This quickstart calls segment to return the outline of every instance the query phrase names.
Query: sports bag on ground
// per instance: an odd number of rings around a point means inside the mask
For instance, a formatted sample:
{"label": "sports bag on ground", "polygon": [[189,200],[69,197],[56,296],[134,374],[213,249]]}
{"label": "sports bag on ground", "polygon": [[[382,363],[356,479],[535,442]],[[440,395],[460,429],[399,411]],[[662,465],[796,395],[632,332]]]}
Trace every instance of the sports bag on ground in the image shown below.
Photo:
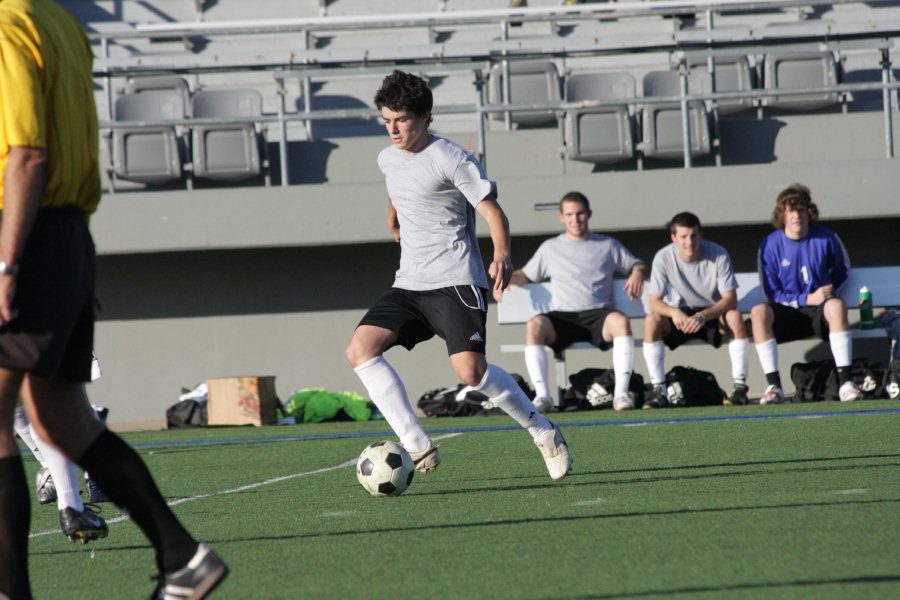
{"label": "sports bag on ground", "polygon": [[726,395],[724,391],[719,386],[715,377],[712,373],[696,369],[692,367],[675,366],[666,374],[665,383],[667,390],[667,398],[670,405],[677,406],[698,406],[721,405]]}
{"label": "sports bag on ground", "polygon": [[[835,364],[832,358],[804,363],[794,363],[791,368],[791,379],[795,387],[794,402],[809,402],[827,400],[839,400],[839,393],[838,379]],[[860,357],[852,361],[850,368],[850,376],[860,389],[863,399],[871,399],[884,397],[885,388],[888,383],[886,373],[883,364],[876,360]]]}
{"label": "sports bag on ground", "polygon": [[[587,410],[612,407],[615,384],[615,374],[613,369],[603,368],[587,368],[569,376],[570,385],[564,390],[561,410],[570,409],[575,406],[579,410]],[[632,373],[628,390],[634,394],[636,407],[640,405],[643,401],[644,381],[642,376],[637,373]]]}

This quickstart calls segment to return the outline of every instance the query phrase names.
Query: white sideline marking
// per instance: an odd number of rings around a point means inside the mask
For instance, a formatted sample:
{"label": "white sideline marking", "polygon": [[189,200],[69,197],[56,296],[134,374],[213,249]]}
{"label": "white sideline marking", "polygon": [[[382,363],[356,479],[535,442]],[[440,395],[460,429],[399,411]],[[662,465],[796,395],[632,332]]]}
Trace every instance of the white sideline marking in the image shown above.
{"label": "white sideline marking", "polygon": [[575,506],[591,506],[605,504],[607,500],[599,497],[594,499],[581,501],[576,502],[571,505]]}
{"label": "white sideline marking", "polygon": [[[268,485],[306,476],[325,473],[355,465],[357,459],[353,458],[337,465],[273,478],[224,490],[191,496],[172,500],[167,503],[170,507],[185,503],[207,498],[238,493]],[[42,537],[48,535],[62,533],[58,529],[30,533],[29,538]],[[123,514],[106,520],[107,526],[130,519],[127,515]],[[462,433],[449,433],[430,438],[435,441],[446,439],[462,435]]]}
{"label": "white sideline marking", "polygon": [[858,489],[853,489],[835,490],[831,493],[846,495],[864,494],[869,492],[869,490],[864,488],[856,488]]}

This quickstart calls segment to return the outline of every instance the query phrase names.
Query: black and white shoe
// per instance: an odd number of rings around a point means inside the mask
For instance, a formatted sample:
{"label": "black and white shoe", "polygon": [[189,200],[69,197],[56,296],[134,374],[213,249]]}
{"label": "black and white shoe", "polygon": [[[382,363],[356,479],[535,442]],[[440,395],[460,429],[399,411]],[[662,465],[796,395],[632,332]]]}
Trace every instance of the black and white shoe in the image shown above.
{"label": "black and white shoe", "polygon": [[735,383],[732,394],[723,400],[723,404],[728,405],[744,405],[748,404],[748,394],[749,388],[748,386]]}
{"label": "black and white shoe", "polygon": [[151,597],[151,600],[199,600],[208,596],[225,578],[229,574],[229,569],[222,559],[204,543],[200,543],[195,554],[185,567],[176,572],[157,576],[159,582]]}
{"label": "black and white shoe", "polygon": [[668,401],[665,392],[665,387],[661,384],[653,384],[650,392],[646,394],[642,408],[646,409],[653,408],[660,408],[668,406]]}
{"label": "black and white shoe", "polygon": [[[79,512],[69,507],[59,511],[60,524],[63,534],[72,542],[78,541],[83,545],[90,541],[105,538],[108,534],[108,527],[103,518],[93,512],[90,506],[85,505],[84,510]],[[99,509],[94,507],[95,511]]]}
{"label": "black and white shoe", "polygon": [[39,503],[43,505],[57,501],[57,491],[49,470],[47,467],[40,468],[36,474],[35,489],[36,497]]}

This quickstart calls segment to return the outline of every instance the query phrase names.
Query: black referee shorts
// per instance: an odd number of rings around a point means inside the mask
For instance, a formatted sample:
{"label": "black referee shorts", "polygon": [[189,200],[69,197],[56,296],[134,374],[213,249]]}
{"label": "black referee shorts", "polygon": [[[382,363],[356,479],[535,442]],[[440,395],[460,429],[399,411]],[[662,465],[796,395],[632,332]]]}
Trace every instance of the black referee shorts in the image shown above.
{"label": "black referee shorts", "polygon": [[23,371],[45,377],[57,377],[75,382],[89,382],[91,377],[94,319],[95,248],[83,212],[76,206],[40,210],[20,260],[13,306],[16,315],[11,322],[0,328],[0,365],[6,368]]}

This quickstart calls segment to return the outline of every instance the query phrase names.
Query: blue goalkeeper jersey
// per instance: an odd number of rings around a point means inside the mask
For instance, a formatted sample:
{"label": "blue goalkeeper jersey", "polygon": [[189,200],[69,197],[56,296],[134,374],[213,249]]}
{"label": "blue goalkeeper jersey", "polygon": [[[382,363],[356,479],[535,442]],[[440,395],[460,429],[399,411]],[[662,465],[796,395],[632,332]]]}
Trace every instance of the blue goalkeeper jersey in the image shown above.
{"label": "blue goalkeeper jersey", "polygon": [[760,244],[758,256],[758,268],[762,285],[769,301],[795,307],[807,306],[807,296],[822,286],[830,284],[834,286],[835,296],[848,277],[851,264],[845,247],[837,235],[829,229],[812,223],[807,236],[800,240],[793,240],[787,237],[782,229],[768,235]]}

